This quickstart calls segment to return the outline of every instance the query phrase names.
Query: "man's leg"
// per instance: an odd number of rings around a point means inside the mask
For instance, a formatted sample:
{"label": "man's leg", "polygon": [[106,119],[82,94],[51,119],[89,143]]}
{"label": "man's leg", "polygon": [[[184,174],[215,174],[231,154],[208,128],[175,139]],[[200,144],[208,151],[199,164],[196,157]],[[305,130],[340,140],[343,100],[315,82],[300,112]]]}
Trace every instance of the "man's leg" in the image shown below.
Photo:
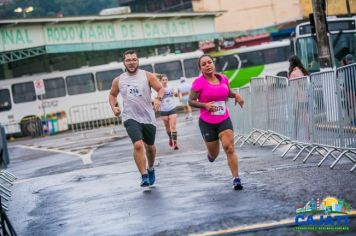
{"label": "man's leg", "polygon": [[138,140],[140,141],[136,141],[133,146],[134,146],[134,152],[133,150],[134,158],[135,162],[138,169],[141,174],[142,175],[146,174],[146,161],[144,153],[144,144],[142,140]]}
{"label": "man's leg", "polygon": [[149,145],[145,144],[146,153],[148,164],[148,169],[151,170],[152,170],[154,165],[156,154],[156,148],[154,144],[153,145]]}
{"label": "man's leg", "polygon": [[147,161],[148,161],[148,172],[147,170],[149,180],[149,184],[152,185],[155,183],[155,174],[154,165],[156,154],[156,148],[154,144],[155,140],[156,128],[154,125],[150,124],[144,124],[143,127],[143,138],[145,145]]}

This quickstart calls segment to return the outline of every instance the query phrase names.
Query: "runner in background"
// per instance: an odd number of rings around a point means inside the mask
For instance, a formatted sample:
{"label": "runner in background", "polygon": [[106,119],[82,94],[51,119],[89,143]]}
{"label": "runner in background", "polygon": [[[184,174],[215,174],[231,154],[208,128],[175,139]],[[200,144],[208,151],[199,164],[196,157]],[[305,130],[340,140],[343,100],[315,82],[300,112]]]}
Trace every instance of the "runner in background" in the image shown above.
{"label": "runner in background", "polygon": [[185,77],[181,77],[180,79],[180,83],[178,87],[178,91],[180,100],[184,108],[185,116],[186,114],[185,120],[193,120],[191,107],[190,106],[188,102],[189,102],[189,98],[191,87],[191,85],[186,82],[186,78]]}
{"label": "runner in background", "polygon": [[174,100],[174,96],[177,97],[178,95],[177,91],[173,88],[168,85],[168,77],[164,74],[156,74],[157,79],[158,78],[162,85],[164,89],[164,95],[161,104],[160,108],[160,112],[161,120],[163,121],[167,134],[169,138],[169,146],[174,148],[174,150],[178,150],[179,149],[177,143],[177,131],[176,127],[177,115],[177,110],[176,105]]}

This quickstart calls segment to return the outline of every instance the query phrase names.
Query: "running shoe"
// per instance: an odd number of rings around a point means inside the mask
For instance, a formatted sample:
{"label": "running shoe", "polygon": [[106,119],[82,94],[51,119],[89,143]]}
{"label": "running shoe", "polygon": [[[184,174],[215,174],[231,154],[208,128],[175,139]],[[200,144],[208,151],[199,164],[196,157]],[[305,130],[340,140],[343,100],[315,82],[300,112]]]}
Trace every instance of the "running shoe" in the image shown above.
{"label": "running shoe", "polygon": [[179,149],[177,145],[178,144],[174,144],[174,150],[178,150]]}
{"label": "running shoe", "polygon": [[173,140],[171,139],[169,139],[169,146],[172,147],[173,147]]}
{"label": "running shoe", "polygon": [[233,184],[232,188],[235,190],[242,190],[243,188],[243,186],[242,186],[240,178],[236,177],[234,178],[233,179]]}
{"label": "running shoe", "polygon": [[149,185],[153,185],[155,182],[155,171],[153,168],[151,172],[148,168],[147,171],[149,181]]}
{"label": "running shoe", "polygon": [[141,179],[142,177],[142,180],[140,186],[143,187],[148,187],[150,185],[149,180],[149,178],[147,174],[143,175],[142,175]]}

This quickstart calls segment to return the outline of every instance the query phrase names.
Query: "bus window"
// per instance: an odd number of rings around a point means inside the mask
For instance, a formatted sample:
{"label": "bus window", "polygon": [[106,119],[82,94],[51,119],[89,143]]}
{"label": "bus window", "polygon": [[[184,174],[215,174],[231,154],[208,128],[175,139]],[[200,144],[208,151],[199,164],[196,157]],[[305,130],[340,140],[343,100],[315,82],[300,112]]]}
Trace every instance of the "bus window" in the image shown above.
{"label": "bus window", "polygon": [[13,99],[14,103],[22,103],[26,102],[35,101],[36,99],[36,97],[34,85],[33,81],[28,82],[15,84],[12,85],[12,89]]}
{"label": "bus window", "polygon": [[262,51],[263,55],[263,60],[264,64],[269,64],[273,63],[282,62],[288,61],[288,59],[290,55],[290,51],[289,46],[285,46],[287,47],[282,47],[267,49]]}
{"label": "bus window", "polygon": [[239,68],[239,60],[238,55],[225,55],[227,56],[223,56],[215,58],[215,60],[216,70],[220,72],[224,71],[235,70]]}
{"label": "bus window", "polygon": [[[45,98],[48,99],[53,98],[66,96],[65,83],[63,78],[54,78],[50,79],[46,79],[44,80],[45,92]],[[41,99],[41,96],[39,96],[39,99]]]}
{"label": "bus window", "polygon": [[180,61],[171,61],[173,62],[159,63],[154,65],[155,71],[157,73],[165,74],[167,75],[169,80],[177,80],[181,78],[179,77],[183,77],[183,73],[182,68]]}
{"label": "bus window", "polygon": [[355,58],[356,56],[356,34],[354,33],[344,33],[342,34],[333,34],[332,37],[333,48],[335,61],[336,66],[338,67],[342,66],[341,62],[347,54],[352,54]]}
{"label": "bus window", "polygon": [[140,69],[154,73],[153,72],[153,70],[152,65],[143,65],[138,67],[140,68]]}
{"label": "bus window", "polygon": [[320,65],[318,61],[318,57],[316,41],[311,37],[302,37],[304,38],[299,38],[296,43],[297,56],[299,57],[303,64],[306,69],[310,72],[315,72],[319,70],[320,69]]}
{"label": "bus window", "polygon": [[97,87],[99,91],[108,90],[111,88],[112,83],[113,79],[117,77],[124,72],[123,71],[122,69],[118,69],[116,70],[104,71],[98,72],[96,73],[96,77]]}
{"label": "bus window", "polygon": [[185,77],[189,78],[193,77],[197,77],[198,76],[200,72],[199,73],[198,62],[198,58],[193,58],[191,59],[186,59],[183,61],[185,73]]}
{"label": "bus window", "polygon": [[10,93],[8,89],[0,89],[0,112],[5,111],[7,111],[11,109],[11,104]]}
{"label": "bus window", "polygon": [[87,93],[94,92],[95,90],[95,85],[93,75],[90,73],[86,74],[82,74],[80,75],[70,76],[66,77],[67,86],[68,92],[69,95],[73,95]]}
{"label": "bus window", "polygon": [[252,52],[248,52],[242,53],[239,54],[241,60],[242,66],[240,67],[246,67],[262,65],[266,64],[263,61],[263,53],[260,51],[256,51]]}

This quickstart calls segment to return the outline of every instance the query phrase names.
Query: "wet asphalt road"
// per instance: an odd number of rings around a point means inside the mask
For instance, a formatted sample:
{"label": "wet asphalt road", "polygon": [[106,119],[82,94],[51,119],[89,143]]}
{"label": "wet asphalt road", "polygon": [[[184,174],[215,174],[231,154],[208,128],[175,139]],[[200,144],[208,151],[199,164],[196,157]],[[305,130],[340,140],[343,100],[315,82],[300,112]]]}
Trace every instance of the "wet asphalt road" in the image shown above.
{"label": "wet asphalt road", "polygon": [[[197,119],[187,123],[180,114],[178,127],[179,151],[169,149],[165,132],[160,121],[156,138],[157,150],[156,170],[157,184],[146,191],[139,187],[140,177],[133,160],[131,143],[121,126],[114,132],[110,129],[86,132],[85,135],[69,133],[43,138],[20,140],[9,143],[11,163],[8,170],[19,178],[12,188],[12,199],[8,215],[19,235],[183,235],[192,234],[294,218],[296,203],[304,203],[312,198],[331,196],[342,198],[356,209],[356,172],[350,173],[351,163],[346,160],[337,165],[333,170],[329,170],[330,160],[320,168],[316,167],[321,157],[313,157],[304,165],[301,158],[293,163],[291,155],[285,159],[280,158],[283,148],[272,154],[272,146],[259,147],[248,145],[237,147],[240,169],[244,190],[236,192],[231,189],[231,179],[225,156],[222,150],[215,163],[208,162],[203,141],[200,135]],[[245,235],[327,235],[319,232],[299,232],[290,227],[282,227],[266,231],[250,232]],[[348,235],[356,234],[356,218],[351,218],[352,230],[343,234]],[[339,232],[328,235],[342,234]]]}

